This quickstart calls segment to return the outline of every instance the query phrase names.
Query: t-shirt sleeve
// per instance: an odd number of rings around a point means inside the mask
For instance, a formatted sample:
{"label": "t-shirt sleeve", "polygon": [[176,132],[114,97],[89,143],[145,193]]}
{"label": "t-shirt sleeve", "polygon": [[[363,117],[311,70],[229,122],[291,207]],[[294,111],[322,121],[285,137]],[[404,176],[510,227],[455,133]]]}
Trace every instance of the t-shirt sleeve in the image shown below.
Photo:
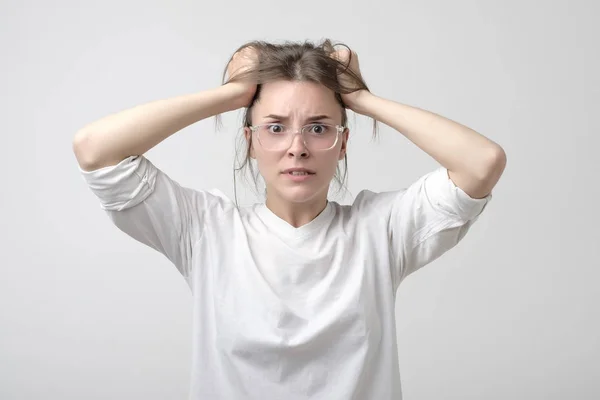
{"label": "t-shirt sleeve", "polygon": [[453,183],[449,177],[447,168],[440,167],[420,178],[405,190],[398,192],[396,198],[392,202],[389,225],[391,246],[394,251],[395,257],[392,275],[397,287],[404,278],[442,255],[462,240],[471,226],[478,218],[491,198],[491,194],[481,199],[474,199]]}
{"label": "t-shirt sleeve", "polygon": [[116,165],[90,171],[79,169],[89,187],[99,200],[102,209],[106,211],[113,223],[121,230],[133,238],[165,255],[176,267],[184,277],[190,278],[192,266],[191,260],[193,246],[204,230],[204,215],[218,197],[207,191],[198,191],[181,186],[159,169],[143,156],[130,156]]}

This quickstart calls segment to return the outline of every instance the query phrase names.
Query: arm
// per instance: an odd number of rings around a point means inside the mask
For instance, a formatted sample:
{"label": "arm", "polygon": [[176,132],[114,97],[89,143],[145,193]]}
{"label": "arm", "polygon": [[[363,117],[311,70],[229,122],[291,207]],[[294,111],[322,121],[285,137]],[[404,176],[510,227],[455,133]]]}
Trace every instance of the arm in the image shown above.
{"label": "arm", "polygon": [[218,88],[141,105],[104,118],[85,127],[76,134],[73,144],[73,148],[83,176],[89,187],[98,198],[102,207],[116,226],[127,235],[165,255],[187,279],[191,276],[191,262],[193,246],[203,233],[206,220],[221,207],[227,206],[219,196],[205,190],[198,191],[183,187],[164,173],[143,156],[145,152],[182,128],[207,117],[238,108],[245,105],[248,86],[236,83],[224,85]]}
{"label": "arm", "polygon": [[[163,253],[186,278],[190,278],[192,271],[192,254],[195,243],[204,233],[205,223],[229,205],[218,193],[204,190],[198,191],[183,187],[164,173],[142,155],[148,150],[183,128],[208,117],[247,106],[256,92],[256,84],[239,80],[206,91],[153,102],[128,109],[101,119],[82,128],[73,138],[73,149],[83,176],[89,187],[98,198],[102,207],[117,227],[133,238]],[[237,57],[228,67],[230,74],[248,63],[247,59]]]}
{"label": "arm", "polygon": [[194,123],[209,117],[245,106],[251,97],[253,87],[240,83],[230,83],[214,89],[207,90],[197,93],[160,100],[137,106],[103,118],[84,127],[75,135],[73,142],[73,149],[80,167],[86,171],[96,170],[103,167],[115,165],[129,156],[143,154],[173,134]]}
{"label": "arm", "polygon": [[434,113],[378,97],[367,91],[354,92],[349,107],[355,112],[369,116],[394,128],[446,168],[450,177],[455,184],[473,198],[482,198],[489,194],[498,181],[505,167],[506,161],[506,156],[502,148],[497,144],[469,128]]}
{"label": "arm", "polygon": [[351,105],[355,111],[370,116],[394,128],[439,162],[449,172],[438,170],[420,179],[408,188],[394,205],[391,217],[391,235],[396,241],[392,244],[398,261],[392,272],[396,285],[413,272],[436,259],[460,242],[485,206],[505,167],[506,157],[500,146],[469,128],[430,112],[381,98],[365,91],[355,93]]}
{"label": "arm", "polygon": [[[431,156],[443,166],[417,180],[408,189],[385,193],[366,195],[364,201],[378,202],[377,210],[386,209],[381,204],[389,205],[389,220],[387,226],[390,244],[395,261],[391,267],[395,288],[408,275],[439,257],[460,242],[491,198],[491,192],[503,172],[506,161],[505,153],[500,146],[469,128],[433,113],[376,96],[366,90],[357,90],[350,75],[343,70],[339,78],[348,91],[341,96],[346,106],[357,113],[369,116],[394,128]],[[344,67],[360,77],[360,69],[356,53],[343,50],[336,53],[335,57],[343,62]]]}
{"label": "arm", "polygon": [[[342,98],[347,107],[357,113],[371,117],[395,129],[432,157],[448,170],[448,175],[455,185],[473,198],[482,198],[490,194],[503,172],[506,164],[506,156],[504,150],[497,144],[471,129],[434,113],[379,97],[363,89],[342,94]],[[344,49],[333,54],[334,58],[338,59],[357,76],[362,77],[357,54]],[[356,87],[348,73],[343,72],[338,78],[347,87]]]}

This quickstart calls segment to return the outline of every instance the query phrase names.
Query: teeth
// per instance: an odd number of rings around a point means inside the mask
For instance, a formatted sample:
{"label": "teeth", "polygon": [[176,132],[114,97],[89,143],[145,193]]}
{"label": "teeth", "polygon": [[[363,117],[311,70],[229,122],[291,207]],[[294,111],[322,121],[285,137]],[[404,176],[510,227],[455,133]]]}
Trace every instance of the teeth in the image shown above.
{"label": "teeth", "polygon": [[297,171],[293,171],[289,173],[292,175],[308,175],[308,173],[307,172]]}

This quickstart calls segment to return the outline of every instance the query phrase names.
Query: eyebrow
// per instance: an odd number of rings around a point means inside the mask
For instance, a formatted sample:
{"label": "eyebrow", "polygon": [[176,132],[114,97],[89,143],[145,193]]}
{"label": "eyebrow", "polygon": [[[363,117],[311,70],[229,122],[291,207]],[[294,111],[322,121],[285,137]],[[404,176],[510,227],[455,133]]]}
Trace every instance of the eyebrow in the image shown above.
{"label": "eyebrow", "polygon": [[[306,121],[313,121],[327,119],[334,119],[329,116],[324,114],[320,114],[322,115],[315,115],[307,118]],[[267,115],[263,117],[265,118],[270,118],[278,120],[289,120],[289,117],[272,114]]]}

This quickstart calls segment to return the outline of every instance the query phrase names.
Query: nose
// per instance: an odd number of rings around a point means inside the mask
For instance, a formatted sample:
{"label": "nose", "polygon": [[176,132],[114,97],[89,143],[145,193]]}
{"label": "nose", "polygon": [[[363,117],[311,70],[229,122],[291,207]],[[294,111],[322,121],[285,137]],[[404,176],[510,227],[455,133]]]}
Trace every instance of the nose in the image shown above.
{"label": "nose", "polygon": [[292,137],[292,141],[288,150],[288,156],[291,157],[301,158],[305,158],[309,156],[308,149],[306,148],[302,134],[297,133]]}

